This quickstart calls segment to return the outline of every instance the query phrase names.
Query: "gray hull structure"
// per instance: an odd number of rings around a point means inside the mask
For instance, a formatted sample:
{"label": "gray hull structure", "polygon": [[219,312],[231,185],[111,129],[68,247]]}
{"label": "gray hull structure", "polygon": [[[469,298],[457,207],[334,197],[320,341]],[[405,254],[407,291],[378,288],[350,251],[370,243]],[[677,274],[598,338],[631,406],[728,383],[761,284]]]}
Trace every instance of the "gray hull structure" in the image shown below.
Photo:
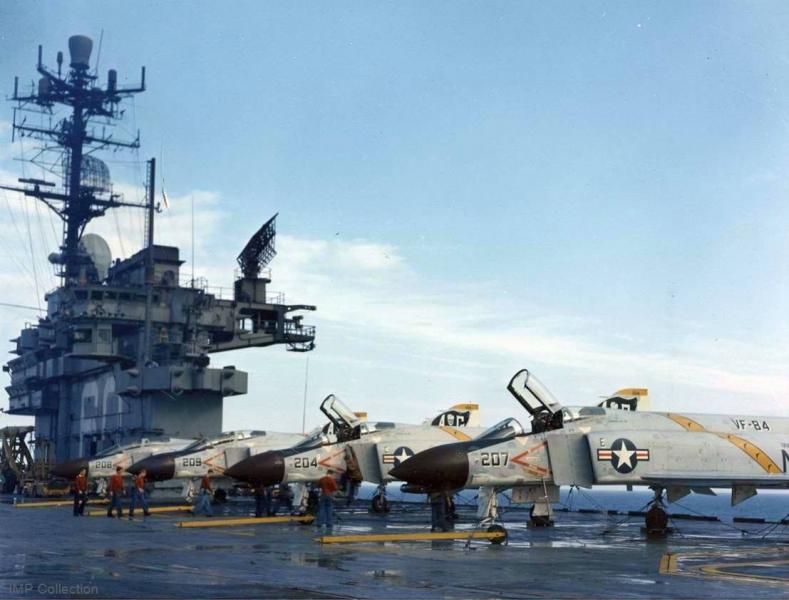
{"label": "gray hull structure", "polygon": [[[154,195],[155,160],[148,161],[148,192],[145,204],[128,204],[110,189],[108,168],[82,147],[119,145],[113,138],[97,139],[88,127],[91,117],[118,118],[117,106],[120,98],[144,90],[144,81],[138,89],[118,89],[112,70],[106,88],[99,88],[88,70],[89,39],[77,35],[71,39],[72,67],[68,75],[62,77],[59,54],[57,75],[42,65],[40,48],[38,69],[43,75],[38,91],[22,97],[15,91],[14,98],[23,109],[47,111],[60,102],[73,112],[50,130],[33,130],[15,116],[14,132],[57,144],[64,155],[62,187],[50,182],[20,179],[21,187],[6,187],[42,201],[65,221],[63,245],[49,260],[61,268],[61,285],[46,295],[47,315],[23,330],[15,341],[14,357],[3,369],[10,374],[8,414],[35,416],[35,442],[37,459],[48,463],[93,455],[110,446],[154,436],[190,437],[218,435],[222,430],[223,398],[247,393],[247,373],[231,366],[211,367],[210,353],[283,344],[295,352],[313,349],[315,328],[301,324],[301,316],[289,315],[293,311],[315,309],[309,305],[285,305],[283,295],[266,292],[270,279],[263,269],[274,256],[275,214],[250,240],[238,259],[241,274],[229,299],[192,280],[181,286],[179,248],[153,244],[153,218],[159,208]],[[144,247],[128,259],[111,261],[108,254],[83,241],[84,226],[92,219],[123,205],[145,209],[148,235]],[[137,141],[125,144],[137,148]]]}

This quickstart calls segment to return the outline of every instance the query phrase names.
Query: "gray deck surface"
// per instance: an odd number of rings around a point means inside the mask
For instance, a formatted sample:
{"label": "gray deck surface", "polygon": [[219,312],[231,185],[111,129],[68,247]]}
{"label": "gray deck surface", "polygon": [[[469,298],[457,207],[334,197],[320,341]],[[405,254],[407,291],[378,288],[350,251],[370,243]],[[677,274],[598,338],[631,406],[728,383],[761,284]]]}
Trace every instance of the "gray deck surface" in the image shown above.
{"label": "gray deck surface", "polygon": [[[174,522],[193,517],[180,515],[154,516],[132,522],[101,517],[72,518],[70,508],[18,509],[0,501],[0,598],[74,597],[151,598],[271,597],[278,598],[493,598],[556,597],[577,598],[670,597],[675,598],[786,597],[789,593],[789,547],[782,527],[765,539],[735,530],[730,523],[675,520],[679,532],[667,541],[645,541],[640,534],[641,518],[635,517],[605,536],[603,530],[627,517],[582,513],[558,513],[555,528],[536,530],[526,528],[526,512],[514,511],[504,515],[510,544],[498,547],[479,540],[467,548],[462,542],[429,542],[322,546],[315,542],[315,527],[295,524],[247,526],[221,529],[179,529]],[[340,511],[335,534],[424,530],[428,517],[426,508],[419,505],[396,508],[386,517],[369,514],[365,505],[350,511]],[[250,501],[234,500],[223,508],[225,516],[246,514],[253,508]],[[678,552],[669,573],[658,573],[662,555]],[[471,527],[472,515],[466,511],[458,529]],[[766,525],[736,525],[756,533]]]}

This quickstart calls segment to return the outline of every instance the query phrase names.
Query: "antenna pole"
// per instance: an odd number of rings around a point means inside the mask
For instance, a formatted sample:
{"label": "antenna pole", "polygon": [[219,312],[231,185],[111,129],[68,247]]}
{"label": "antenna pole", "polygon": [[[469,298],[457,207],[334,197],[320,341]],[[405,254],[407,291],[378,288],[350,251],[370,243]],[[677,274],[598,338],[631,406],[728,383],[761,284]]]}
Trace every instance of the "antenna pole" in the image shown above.
{"label": "antenna pole", "polygon": [[306,434],[306,411],[307,403],[308,387],[309,365],[309,354],[306,359],[304,388],[303,403],[302,426],[302,434]]}
{"label": "antenna pole", "polygon": [[151,331],[152,293],[154,281],[154,260],[153,255],[154,243],[155,187],[155,181],[156,161],[154,157],[148,161],[148,191],[146,245],[146,258],[145,279],[146,297],[144,335],[142,356],[145,364],[151,359]]}
{"label": "antenna pole", "polygon": [[152,249],[154,242],[154,227],[155,205],[155,182],[156,162],[156,158],[151,158],[148,162],[148,184],[147,221],[146,246],[149,250],[150,260],[152,263]]}
{"label": "antenna pole", "polygon": [[191,284],[193,288],[195,284],[195,246],[194,223],[194,197],[192,194],[190,198],[191,202]]}

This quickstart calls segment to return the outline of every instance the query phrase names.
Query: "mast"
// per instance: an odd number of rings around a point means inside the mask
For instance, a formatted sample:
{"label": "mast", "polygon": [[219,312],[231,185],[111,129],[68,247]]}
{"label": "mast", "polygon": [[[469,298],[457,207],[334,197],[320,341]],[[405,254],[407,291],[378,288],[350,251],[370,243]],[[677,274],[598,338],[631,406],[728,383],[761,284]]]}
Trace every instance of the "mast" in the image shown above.
{"label": "mast", "polygon": [[[54,173],[61,159],[62,183],[59,187],[53,182],[37,179],[19,179],[24,187],[0,185],[0,188],[23,193],[41,201],[58,215],[65,224],[60,254],[50,255],[50,261],[62,266],[60,273],[65,285],[85,279],[85,261],[79,250],[79,243],[86,226],[91,220],[104,214],[108,209],[124,206],[146,208],[149,203],[141,204],[124,202],[121,196],[112,192],[108,169],[103,162],[91,155],[93,151],[104,148],[139,149],[139,135],[132,141],[117,140],[108,130],[123,116],[119,107],[122,100],[145,90],[145,66],[141,71],[141,83],[135,87],[118,88],[115,69],[108,70],[106,88],[97,84],[97,76],[90,74],[90,57],[93,43],[89,37],[77,35],[69,38],[70,63],[68,71],[63,75],[63,53],[57,52],[57,73],[43,65],[41,45],[38,49],[37,71],[41,75],[36,88],[26,95],[19,95],[19,79],[15,78],[13,101],[17,102],[12,125],[12,136],[31,137],[45,143],[32,161]],[[57,104],[70,108],[70,114],[53,123],[54,108]],[[41,123],[48,117],[49,125],[34,126],[27,123],[29,113],[42,114]],[[99,134],[92,126],[97,124],[103,125]]]}

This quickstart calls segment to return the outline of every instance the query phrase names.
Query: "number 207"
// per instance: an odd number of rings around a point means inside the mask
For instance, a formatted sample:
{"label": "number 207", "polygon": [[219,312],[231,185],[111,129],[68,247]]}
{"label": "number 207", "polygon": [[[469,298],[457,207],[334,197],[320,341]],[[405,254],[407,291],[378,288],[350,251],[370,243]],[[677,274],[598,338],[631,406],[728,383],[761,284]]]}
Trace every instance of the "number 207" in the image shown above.
{"label": "number 207", "polygon": [[490,467],[507,466],[509,457],[507,452],[481,452],[481,462],[482,466]]}

